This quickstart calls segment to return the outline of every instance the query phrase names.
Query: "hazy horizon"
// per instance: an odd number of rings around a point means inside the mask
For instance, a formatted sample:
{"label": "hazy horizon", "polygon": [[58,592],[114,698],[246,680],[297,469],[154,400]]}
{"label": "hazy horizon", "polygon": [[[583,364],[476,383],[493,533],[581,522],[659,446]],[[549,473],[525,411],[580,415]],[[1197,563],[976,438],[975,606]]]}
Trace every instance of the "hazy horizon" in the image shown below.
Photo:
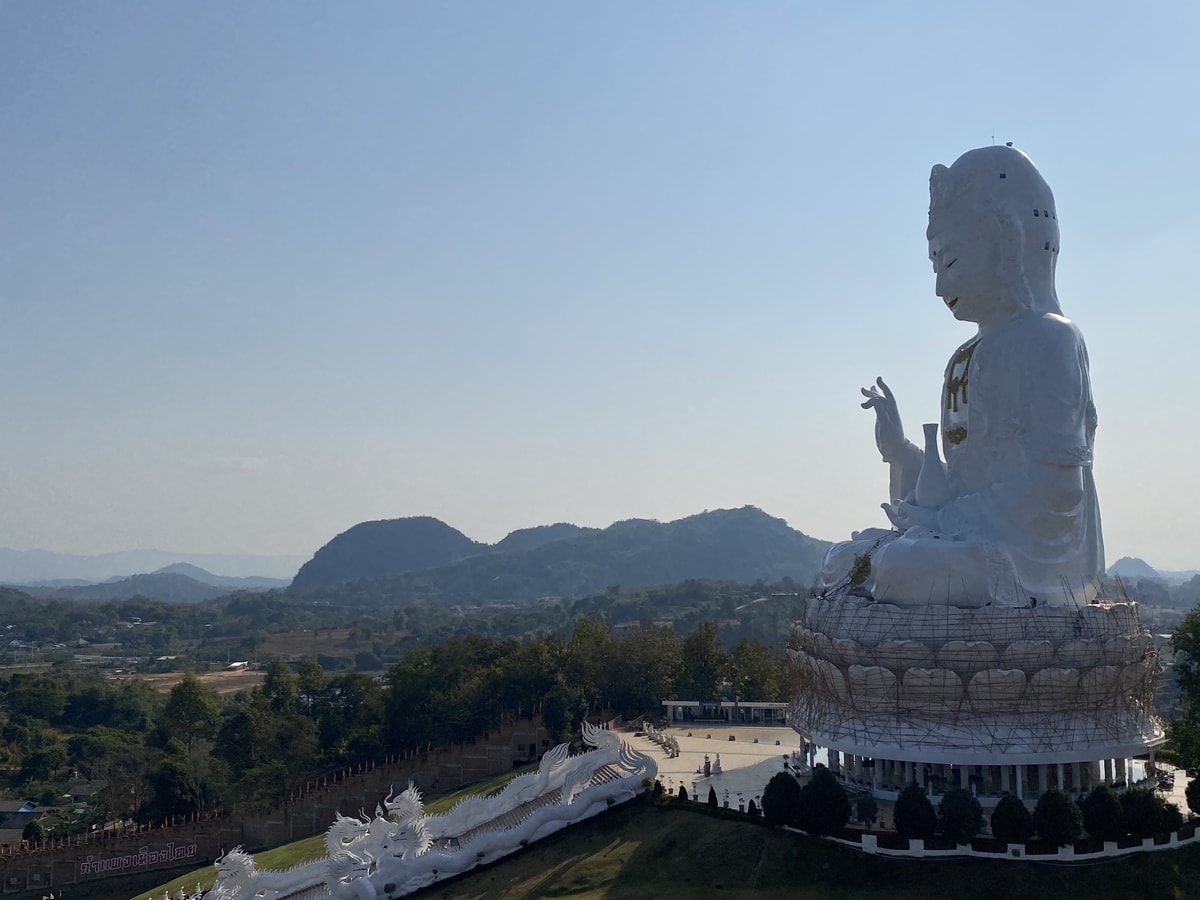
{"label": "hazy horizon", "polygon": [[0,7],[0,315],[0,546],[90,555],[147,546],[188,553],[305,556],[359,521],[429,514],[489,544],[515,529],[564,521],[598,528],[629,517],[669,519],[750,503],[823,541],[882,523],[887,481],[857,389],[882,374],[896,392],[910,437],[935,418],[946,358],[973,330],[954,321],[934,294],[925,238],[928,169],[974,147],[1009,140],[1029,153],[1055,191],[1062,234],[1058,297],[1087,339],[1099,418],[1095,467],[1109,564],[1132,555],[1168,571],[1200,568],[1189,534],[1200,492],[1188,463],[1200,426],[1178,411],[1199,318],[1189,260],[1200,242],[1194,101],[1200,9],[1184,3],[942,6],[658,4],[240,4],[5,4]]}

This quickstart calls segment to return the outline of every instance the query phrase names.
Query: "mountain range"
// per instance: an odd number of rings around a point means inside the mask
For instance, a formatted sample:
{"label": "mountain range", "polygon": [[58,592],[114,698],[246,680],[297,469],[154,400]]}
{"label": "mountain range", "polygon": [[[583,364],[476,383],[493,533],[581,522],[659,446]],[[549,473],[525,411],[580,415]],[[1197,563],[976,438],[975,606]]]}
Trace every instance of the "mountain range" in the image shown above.
{"label": "mountain range", "polygon": [[126,599],[141,596],[177,603],[198,603],[228,594],[234,591],[262,591],[286,587],[289,581],[256,576],[248,577],[217,576],[189,563],[176,563],[152,573],[134,575],[123,578],[112,578],[100,583],[72,583],[52,582],[20,586],[22,591],[34,597],[87,603]]}
{"label": "mountain range", "polygon": [[702,578],[747,582],[779,580],[786,576],[805,586],[814,579],[829,544],[807,536],[753,506],[730,510],[715,510],[666,523],[637,519],[618,522],[604,529],[583,528],[565,523],[514,532],[493,546],[477,542],[436,518],[418,517],[361,523],[330,540],[297,574],[288,593],[398,603],[425,599],[457,605],[534,601],[544,597],[577,596],[601,592],[614,585],[636,588]]}
{"label": "mountain range", "polygon": [[0,583],[19,585],[67,586],[65,583],[90,584],[140,573],[151,573],[175,564],[186,563],[208,573],[220,573],[217,577],[264,577],[280,580],[292,578],[305,558],[294,556],[263,556],[216,554],[196,554],[157,550],[134,550],[95,555],[76,555],[40,550],[15,550],[0,547]]}

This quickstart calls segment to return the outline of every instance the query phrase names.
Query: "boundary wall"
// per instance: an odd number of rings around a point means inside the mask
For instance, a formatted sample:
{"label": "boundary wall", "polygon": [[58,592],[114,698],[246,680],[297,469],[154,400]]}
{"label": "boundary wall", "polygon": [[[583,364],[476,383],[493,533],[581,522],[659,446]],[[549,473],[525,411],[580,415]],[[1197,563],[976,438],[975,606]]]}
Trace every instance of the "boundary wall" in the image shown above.
{"label": "boundary wall", "polygon": [[[889,838],[889,842],[906,843],[908,847],[881,846],[877,834],[864,833],[859,841],[826,836],[827,841],[871,855],[899,859],[959,859],[968,858],[1028,862],[1073,863],[1081,864],[1101,862],[1148,852],[1171,850],[1200,843],[1200,830],[1195,819],[1179,831],[1144,839],[1128,838],[1121,841],[1104,841],[1101,850],[1078,851],[1074,843],[1060,847],[1051,852],[1031,852],[1026,844],[1006,844],[1003,849],[991,850],[976,849],[971,845],[959,845],[952,849],[928,849],[922,839]],[[804,833],[789,826],[786,830]]]}

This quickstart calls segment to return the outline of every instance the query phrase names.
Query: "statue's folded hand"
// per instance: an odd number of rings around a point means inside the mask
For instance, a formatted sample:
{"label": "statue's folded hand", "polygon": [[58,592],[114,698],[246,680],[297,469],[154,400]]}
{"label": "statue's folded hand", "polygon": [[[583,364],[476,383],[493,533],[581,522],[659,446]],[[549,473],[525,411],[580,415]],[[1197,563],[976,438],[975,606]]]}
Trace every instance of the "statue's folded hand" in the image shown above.
{"label": "statue's folded hand", "polygon": [[938,510],[918,506],[905,500],[894,503],[885,503],[880,506],[894,526],[902,532],[914,527],[933,530],[937,530],[938,522]]}

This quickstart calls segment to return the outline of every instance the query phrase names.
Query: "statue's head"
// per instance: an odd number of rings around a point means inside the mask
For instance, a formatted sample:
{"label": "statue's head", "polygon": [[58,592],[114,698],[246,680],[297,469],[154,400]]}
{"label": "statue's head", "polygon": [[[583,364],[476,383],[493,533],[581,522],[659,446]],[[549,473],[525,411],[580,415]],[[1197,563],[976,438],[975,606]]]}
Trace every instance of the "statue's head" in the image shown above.
{"label": "statue's head", "polygon": [[930,178],[929,247],[937,278],[937,292],[958,319],[981,323],[1007,319],[1025,310],[1060,313],[1053,279],[1060,245],[1057,214],[1051,190],[1026,154],[1010,146],[990,146],[966,152],[952,166],[934,165]]}

